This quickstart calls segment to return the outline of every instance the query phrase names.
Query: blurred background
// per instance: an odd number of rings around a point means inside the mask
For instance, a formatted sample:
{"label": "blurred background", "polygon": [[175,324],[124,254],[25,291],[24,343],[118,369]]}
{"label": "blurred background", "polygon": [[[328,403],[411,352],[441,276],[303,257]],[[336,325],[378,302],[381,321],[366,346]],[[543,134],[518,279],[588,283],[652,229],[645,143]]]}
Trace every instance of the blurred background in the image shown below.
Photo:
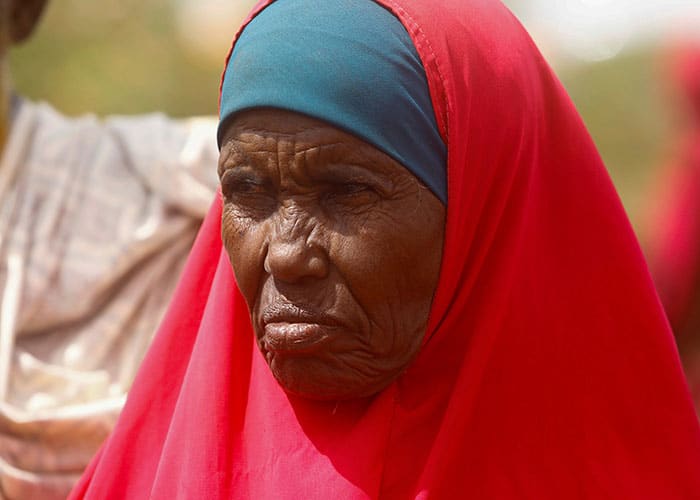
{"label": "blurred background", "polygon": [[[175,116],[216,114],[219,77],[231,37],[254,0],[51,0],[46,14],[33,39],[12,52],[10,63],[15,87],[19,92],[36,100],[46,100],[65,113],[129,114],[160,110]],[[510,0],[505,2],[526,26],[566,86],[596,142],[640,237],[645,238],[644,223],[647,194],[673,143],[674,115],[663,76],[665,55],[678,40],[700,35],[700,0]]]}

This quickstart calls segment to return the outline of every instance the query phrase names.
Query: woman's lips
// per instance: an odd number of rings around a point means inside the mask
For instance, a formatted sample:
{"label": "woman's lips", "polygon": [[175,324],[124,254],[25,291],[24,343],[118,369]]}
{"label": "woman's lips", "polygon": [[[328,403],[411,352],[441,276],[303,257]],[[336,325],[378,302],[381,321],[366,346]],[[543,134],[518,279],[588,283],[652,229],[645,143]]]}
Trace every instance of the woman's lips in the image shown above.
{"label": "woman's lips", "polygon": [[266,323],[264,327],[264,339],[267,349],[279,353],[285,353],[304,354],[311,353],[320,349],[332,337],[332,331],[338,327],[328,325],[310,322],[296,322],[277,321]]}
{"label": "woman's lips", "polygon": [[326,314],[319,313],[287,303],[277,303],[266,308],[261,317],[264,333],[263,341],[267,350],[282,353],[305,354],[320,350],[326,343],[330,341],[340,325],[338,321]]}

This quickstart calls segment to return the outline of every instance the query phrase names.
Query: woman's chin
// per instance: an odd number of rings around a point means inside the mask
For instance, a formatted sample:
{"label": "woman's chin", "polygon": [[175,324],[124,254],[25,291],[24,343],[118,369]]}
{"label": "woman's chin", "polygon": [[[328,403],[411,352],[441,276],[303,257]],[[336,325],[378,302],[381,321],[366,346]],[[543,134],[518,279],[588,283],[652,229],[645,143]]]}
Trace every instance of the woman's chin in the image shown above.
{"label": "woman's chin", "polygon": [[322,401],[338,401],[370,397],[385,389],[395,377],[384,374],[368,377],[357,370],[344,365],[340,367],[331,365],[321,360],[308,357],[299,358],[280,356],[272,356],[269,360],[269,367],[276,380],[287,393],[307,399]]}

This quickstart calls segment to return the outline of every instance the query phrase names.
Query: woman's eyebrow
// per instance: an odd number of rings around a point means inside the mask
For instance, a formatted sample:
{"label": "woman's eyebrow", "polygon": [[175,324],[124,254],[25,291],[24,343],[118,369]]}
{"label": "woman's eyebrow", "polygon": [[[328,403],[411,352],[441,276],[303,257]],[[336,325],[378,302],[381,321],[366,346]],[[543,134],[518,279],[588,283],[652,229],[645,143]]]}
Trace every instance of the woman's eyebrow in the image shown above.
{"label": "woman's eyebrow", "polygon": [[[249,164],[257,166],[265,166],[266,162],[262,159],[267,159],[272,152],[264,149],[260,149],[254,146],[252,141],[247,141],[244,139],[235,138],[229,140],[222,149],[219,162],[220,168],[229,168],[241,164]],[[246,144],[251,144],[251,147],[246,147]]]}
{"label": "woman's eyebrow", "polygon": [[333,156],[325,159],[317,157],[310,161],[305,161],[305,168],[310,177],[320,182],[336,184],[341,183],[369,183],[385,191],[391,191],[394,185],[394,180],[389,174],[383,163],[366,158],[361,159],[346,157]]}
{"label": "woman's eyebrow", "polygon": [[238,165],[246,163],[250,163],[251,160],[249,155],[243,148],[236,144],[236,140],[232,139],[225,143],[221,150],[217,170],[219,176],[223,175],[224,172]]}
{"label": "woman's eyebrow", "polygon": [[335,141],[331,143],[316,145],[300,149],[296,154],[303,155],[306,162],[313,165],[318,163],[327,164],[335,163],[342,164],[350,164],[376,171],[378,165],[384,165],[388,157],[374,148],[362,143],[356,142],[350,143],[339,141]]}

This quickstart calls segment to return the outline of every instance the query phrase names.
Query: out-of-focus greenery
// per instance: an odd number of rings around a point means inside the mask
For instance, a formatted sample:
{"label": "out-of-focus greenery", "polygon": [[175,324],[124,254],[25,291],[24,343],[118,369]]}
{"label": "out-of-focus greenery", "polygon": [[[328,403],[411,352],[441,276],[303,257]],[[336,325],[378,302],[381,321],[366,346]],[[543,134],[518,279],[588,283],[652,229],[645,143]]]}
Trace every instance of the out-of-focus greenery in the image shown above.
{"label": "out-of-focus greenery", "polygon": [[653,195],[652,185],[657,168],[666,160],[665,155],[669,154],[672,137],[671,122],[671,113],[665,101],[661,76],[658,72],[658,52],[650,47],[625,53],[604,62],[561,68],[558,73],[584,120],[598,148],[638,232],[643,233],[644,218],[648,209],[646,201]]}
{"label": "out-of-focus greenery", "polygon": [[[137,113],[158,110],[177,116],[216,114],[219,80],[226,49],[217,60],[200,57],[188,49],[177,35],[172,0],[51,0],[47,14],[32,40],[11,53],[11,68],[16,88],[23,94],[35,99],[47,100],[66,113]],[[654,170],[662,161],[669,129],[654,64],[654,49],[642,49],[604,62],[584,65],[566,64],[557,70],[584,119],[636,225],[640,227],[648,185]]]}
{"label": "out-of-focus greenery", "polygon": [[15,87],[23,94],[33,98],[47,100],[66,113],[75,114],[88,112],[125,114],[161,110],[176,116],[212,114],[217,112],[218,86],[225,53],[221,54],[221,61],[202,60],[184,47],[176,32],[172,0],[51,0],[45,16],[33,38],[27,43],[13,50],[10,57],[11,70]]}

